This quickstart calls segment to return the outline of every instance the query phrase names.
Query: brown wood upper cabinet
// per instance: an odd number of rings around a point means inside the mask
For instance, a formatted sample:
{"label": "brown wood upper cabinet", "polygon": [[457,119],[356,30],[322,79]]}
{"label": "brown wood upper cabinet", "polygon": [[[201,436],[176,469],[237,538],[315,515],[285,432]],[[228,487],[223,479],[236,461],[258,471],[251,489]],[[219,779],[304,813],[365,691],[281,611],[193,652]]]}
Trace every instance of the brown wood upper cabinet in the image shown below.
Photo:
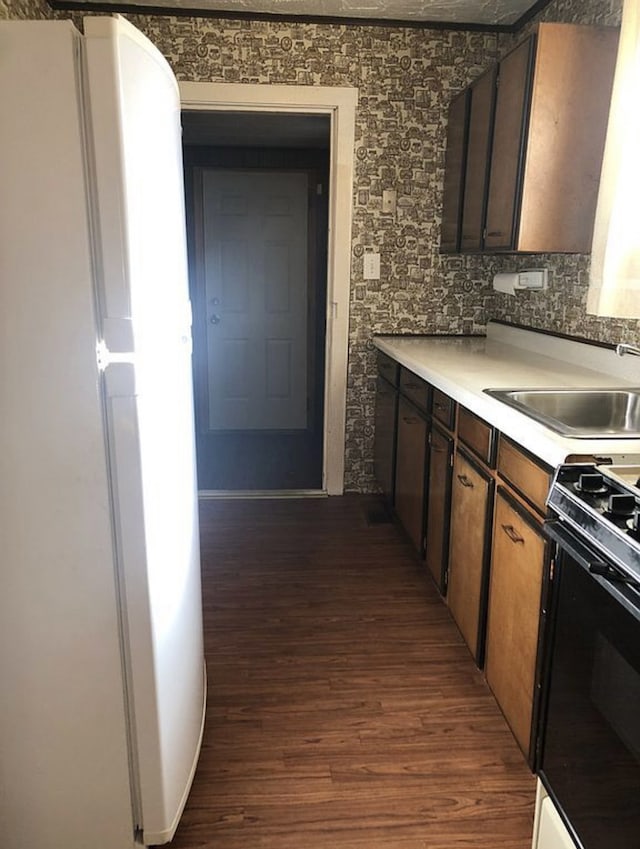
{"label": "brown wood upper cabinet", "polygon": [[442,253],[455,253],[459,251],[466,164],[471,89],[466,89],[453,99],[449,108],[448,119],[447,147],[445,157],[445,172],[443,202],[443,216],[440,249]]}
{"label": "brown wood upper cabinet", "polygon": [[[552,252],[585,253],[590,250],[618,38],[617,29],[569,24],[541,23],[536,32],[504,57],[494,70],[495,90],[476,97],[476,87],[487,84],[487,73],[472,85],[460,250],[466,251]],[[483,143],[487,153],[482,161]]]}
{"label": "brown wood upper cabinet", "polygon": [[467,153],[466,158],[460,244],[461,251],[479,251],[483,245],[483,232],[485,216],[488,169],[488,164],[491,141],[496,84],[496,69],[494,66],[470,86],[470,103]]}

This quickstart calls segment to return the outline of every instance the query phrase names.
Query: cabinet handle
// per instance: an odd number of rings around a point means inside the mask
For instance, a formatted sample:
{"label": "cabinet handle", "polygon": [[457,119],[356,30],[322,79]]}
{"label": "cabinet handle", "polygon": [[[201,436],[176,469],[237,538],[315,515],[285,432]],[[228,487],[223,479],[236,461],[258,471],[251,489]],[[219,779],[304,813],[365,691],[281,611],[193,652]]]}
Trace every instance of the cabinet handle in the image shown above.
{"label": "cabinet handle", "polygon": [[431,450],[435,453],[445,453],[446,449],[431,444]]}
{"label": "cabinet handle", "polygon": [[447,405],[441,403],[435,402],[434,405],[435,409],[439,410],[440,411],[445,411],[449,408],[448,407]]}
{"label": "cabinet handle", "polygon": [[474,488],[473,484],[466,475],[460,474],[458,474],[457,477],[461,484],[465,487],[470,488]]}
{"label": "cabinet handle", "polygon": [[410,416],[403,416],[403,421],[407,424],[411,425],[419,423],[420,419],[416,417]]}
{"label": "cabinet handle", "polygon": [[502,524],[501,526],[504,531],[513,543],[523,543],[525,542],[524,538],[520,536],[512,525],[508,525]]}

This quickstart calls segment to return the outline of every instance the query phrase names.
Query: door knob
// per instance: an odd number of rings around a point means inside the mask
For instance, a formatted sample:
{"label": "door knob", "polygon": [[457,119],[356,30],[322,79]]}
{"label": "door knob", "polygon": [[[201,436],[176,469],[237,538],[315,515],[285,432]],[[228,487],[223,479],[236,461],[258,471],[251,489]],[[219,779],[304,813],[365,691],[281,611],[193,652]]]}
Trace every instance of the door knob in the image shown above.
{"label": "door knob", "polygon": [[210,318],[210,323],[214,325],[216,325],[220,323],[221,319],[219,315],[215,314],[213,314]]}

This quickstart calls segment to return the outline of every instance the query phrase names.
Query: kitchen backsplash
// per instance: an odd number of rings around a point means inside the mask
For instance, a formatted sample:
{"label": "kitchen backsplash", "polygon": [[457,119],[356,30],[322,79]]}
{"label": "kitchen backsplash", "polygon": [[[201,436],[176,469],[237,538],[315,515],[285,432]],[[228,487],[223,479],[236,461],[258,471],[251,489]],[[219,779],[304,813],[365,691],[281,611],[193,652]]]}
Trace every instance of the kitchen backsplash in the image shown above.
{"label": "kitchen backsplash", "polygon": [[54,14],[48,5],[42,0],[0,0],[0,20],[7,19],[37,19],[54,17]]}
{"label": "kitchen backsplash", "polygon": [[[438,252],[447,107],[451,98],[510,46],[511,38],[486,33],[327,24],[293,24],[270,21],[236,21],[191,17],[128,16],[165,54],[180,80],[339,86],[358,87],[352,249],[349,369],[347,406],[346,489],[367,490],[373,487],[372,457],[375,357],[371,342],[373,333],[479,333],[493,317],[597,339],[634,340],[640,336],[638,322],[593,319],[585,315],[588,257],[562,256],[526,257],[441,256]],[[542,14],[543,19],[613,24],[619,23],[621,0],[556,0]],[[542,264],[550,269],[550,289],[543,295],[523,293],[516,298],[494,293],[490,282],[495,271]],[[0,17],[43,17],[52,14],[41,0],[0,0]],[[365,250],[375,248],[381,252],[381,281],[364,281],[362,260]],[[396,220],[381,212],[383,188],[397,188],[398,208]]]}

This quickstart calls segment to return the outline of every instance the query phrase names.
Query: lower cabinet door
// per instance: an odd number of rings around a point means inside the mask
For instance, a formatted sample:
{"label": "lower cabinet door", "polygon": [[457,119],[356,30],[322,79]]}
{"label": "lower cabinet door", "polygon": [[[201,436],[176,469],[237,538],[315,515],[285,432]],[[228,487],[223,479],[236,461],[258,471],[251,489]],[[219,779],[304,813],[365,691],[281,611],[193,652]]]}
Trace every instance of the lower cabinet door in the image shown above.
{"label": "lower cabinet door", "polygon": [[451,487],[452,473],[453,438],[440,431],[437,427],[433,427],[428,439],[429,447],[425,542],[425,557],[426,563],[441,593],[446,595],[449,540]]}
{"label": "lower cabinet door", "polygon": [[473,463],[459,450],[454,461],[452,488],[450,548],[448,588],[447,600],[452,614],[470,650],[480,667],[483,660],[488,560],[490,551],[491,518],[493,485],[493,478]]}
{"label": "lower cabinet door", "polygon": [[392,505],[394,494],[394,464],[396,425],[397,390],[381,376],[378,376],[376,395],[374,440],[374,474],[387,502]]}
{"label": "lower cabinet door", "polygon": [[536,520],[499,489],[496,500],[489,596],[485,669],[486,679],[521,748],[530,761],[532,756],[532,725],[536,687],[536,674],[543,580],[547,557],[547,543]]}
{"label": "lower cabinet door", "polygon": [[425,418],[407,401],[400,396],[398,407],[395,493],[395,509],[397,516],[413,542],[417,551],[422,553],[424,532],[423,523],[427,424]]}

